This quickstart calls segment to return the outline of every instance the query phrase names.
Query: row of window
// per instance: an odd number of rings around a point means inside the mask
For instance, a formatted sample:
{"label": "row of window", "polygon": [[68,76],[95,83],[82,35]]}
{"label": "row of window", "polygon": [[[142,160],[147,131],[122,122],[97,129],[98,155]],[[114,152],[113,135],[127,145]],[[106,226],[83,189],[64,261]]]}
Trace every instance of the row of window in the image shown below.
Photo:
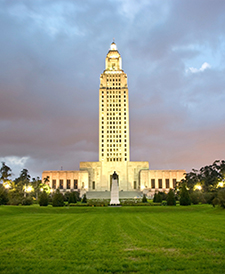
{"label": "row of window", "polygon": [[[120,112],[123,110],[116,108],[117,109],[114,108],[112,109],[106,109],[108,113],[107,112],[108,117],[110,115],[112,116],[117,115],[121,116],[123,113],[125,117],[126,113],[127,112],[122,113],[124,112]],[[101,111],[104,112],[104,108],[102,108]],[[123,118],[126,119],[126,118],[127,117]],[[110,113],[109,112],[110,110]]]}
{"label": "row of window", "polygon": [[[107,147],[107,152],[116,152],[120,150],[117,148],[112,148],[108,149]],[[124,151],[126,152],[127,150],[125,147]],[[103,149],[102,150],[103,152]]]}
{"label": "row of window", "polygon": [[[106,142],[109,143],[120,143],[123,141],[120,139],[107,139]],[[109,135],[114,137],[110,137],[111,138],[115,138],[116,135]],[[125,138],[124,142],[126,143],[127,141]],[[102,144],[104,141],[104,139],[102,139]],[[102,137],[103,138],[104,138],[103,134]],[[108,136],[107,134],[107,138],[109,138]]]}
{"label": "row of window", "polygon": [[[107,157],[107,162],[119,162],[117,161],[121,162],[122,160],[122,158],[111,158]],[[126,161],[127,161],[127,158],[123,159]]]}
{"label": "row of window", "polygon": [[[122,91],[117,91],[113,90],[115,91],[107,91],[106,94],[122,94]],[[123,93],[126,94],[126,90],[125,89]],[[102,95],[104,95],[104,91],[102,91]]]}
{"label": "row of window", "polygon": [[115,76],[111,77],[107,77],[107,81],[117,81],[115,82],[119,81],[120,82],[121,81],[120,77],[116,78]]}
{"label": "row of window", "polygon": [[[107,126],[107,129],[121,129],[121,126]],[[112,124],[121,124],[121,122],[109,122]],[[104,126],[102,126],[102,129],[104,129]],[[126,129],[126,126],[123,128]]]}
{"label": "row of window", "polygon": [[115,82],[111,83],[109,82],[108,81],[107,86],[111,85],[114,86],[116,85],[121,86],[121,83],[113,83]]}
{"label": "row of window", "polygon": [[[121,104],[113,104],[118,102],[114,102],[112,105],[111,103],[109,104],[110,103],[104,104],[104,102],[102,102],[102,107],[104,107],[104,106],[108,108],[116,108],[114,107],[118,108],[118,106],[121,110],[123,107],[123,105],[121,108]],[[124,104],[124,108],[126,108],[126,101]]]}
{"label": "row of window", "polygon": [[[156,188],[156,184],[155,179],[151,179],[151,184],[150,188],[154,189]],[[165,188],[168,189],[170,188],[170,179],[165,179]],[[162,179],[158,179],[158,188],[161,189],[163,188],[163,182],[162,184],[163,180]],[[177,183],[176,179],[172,179],[172,184],[174,189],[176,186],[176,181]],[[134,183],[134,189],[137,189],[137,185],[135,180]]]}
{"label": "row of window", "polygon": [[[67,179],[66,182],[66,189],[78,189],[78,180],[74,179],[73,181],[69,179]],[[52,188],[54,189],[58,188],[59,187],[61,189],[65,188],[64,187],[64,180],[62,179],[59,180],[59,186],[57,188],[56,182],[56,181],[54,178],[52,181]],[[82,187],[84,184],[85,183],[82,183]]]}

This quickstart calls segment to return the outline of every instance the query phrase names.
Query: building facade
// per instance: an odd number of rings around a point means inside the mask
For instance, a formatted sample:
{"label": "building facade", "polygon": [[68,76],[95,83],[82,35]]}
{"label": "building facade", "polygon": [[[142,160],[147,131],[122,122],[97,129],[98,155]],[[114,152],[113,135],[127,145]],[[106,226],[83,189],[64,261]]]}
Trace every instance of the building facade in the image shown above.
{"label": "building facade", "polygon": [[115,43],[113,42],[110,47],[105,60],[105,69],[100,77],[99,100],[99,162],[80,162],[80,171],[44,171],[42,175],[43,179],[49,176],[49,183],[51,188],[59,188],[63,190],[77,190],[92,192],[102,192],[111,191],[112,175],[115,170],[118,175],[119,190],[124,192],[139,191],[143,191],[150,194],[158,190],[169,191],[170,188],[174,188],[175,182],[181,180],[184,176],[185,170],[149,170],[149,163],[145,161],[139,162],[130,161],[129,107],[129,99],[127,79],[127,75],[122,69],[122,59]]}

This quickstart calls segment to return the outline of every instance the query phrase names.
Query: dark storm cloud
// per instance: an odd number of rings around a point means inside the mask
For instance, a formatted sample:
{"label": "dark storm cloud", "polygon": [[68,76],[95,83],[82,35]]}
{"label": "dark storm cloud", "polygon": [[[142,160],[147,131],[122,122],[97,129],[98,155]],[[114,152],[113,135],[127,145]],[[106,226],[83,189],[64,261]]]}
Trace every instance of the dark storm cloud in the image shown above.
{"label": "dark storm cloud", "polygon": [[[24,160],[18,165],[21,169],[23,163],[32,173],[41,175],[42,171],[46,169],[78,169],[80,161],[98,161],[98,98],[99,76],[104,69],[104,59],[114,36],[123,60],[123,68],[128,75],[130,98],[131,160],[149,160],[151,168],[161,169],[166,168],[192,168],[211,163],[215,159],[224,157],[224,131],[225,111],[223,106],[225,98],[224,61],[224,45],[225,1],[192,0],[180,1],[69,1],[24,1],[0,1],[0,31],[1,35],[0,56],[1,67],[0,80],[0,157],[7,160],[15,156]],[[210,63],[209,69],[199,70],[204,62]],[[220,61],[212,64],[215,54]],[[196,68],[191,71],[190,66]]]}

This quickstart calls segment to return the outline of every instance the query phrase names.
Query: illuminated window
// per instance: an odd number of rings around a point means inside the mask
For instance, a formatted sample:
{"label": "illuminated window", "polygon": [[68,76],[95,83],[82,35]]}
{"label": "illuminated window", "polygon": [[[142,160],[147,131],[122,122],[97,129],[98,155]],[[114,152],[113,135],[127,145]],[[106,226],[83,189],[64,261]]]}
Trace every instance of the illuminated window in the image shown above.
{"label": "illuminated window", "polygon": [[154,189],[155,189],[155,179],[151,179],[151,188]]}
{"label": "illuminated window", "polygon": [[164,180],[166,181],[166,187],[168,190],[169,186],[169,179]]}
{"label": "illuminated window", "polygon": [[158,179],[158,185],[161,190],[162,188],[162,179]]}
{"label": "illuminated window", "polygon": [[52,188],[55,189],[56,189],[56,180],[52,180]]}
{"label": "illuminated window", "polygon": [[68,178],[67,183],[67,189],[70,189],[71,186],[70,181]]}

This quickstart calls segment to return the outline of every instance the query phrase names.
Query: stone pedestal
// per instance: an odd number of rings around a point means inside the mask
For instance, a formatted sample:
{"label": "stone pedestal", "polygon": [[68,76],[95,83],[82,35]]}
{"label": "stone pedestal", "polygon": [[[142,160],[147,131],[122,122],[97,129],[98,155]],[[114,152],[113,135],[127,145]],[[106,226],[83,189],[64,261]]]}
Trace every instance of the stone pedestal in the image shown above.
{"label": "stone pedestal", "polygon": [[114,171],[114,173],[112,179],[111,195],[111,198],[110,205],[118,205],[120,204],[119,197],[119,190],[118,181],[118,177]]}

